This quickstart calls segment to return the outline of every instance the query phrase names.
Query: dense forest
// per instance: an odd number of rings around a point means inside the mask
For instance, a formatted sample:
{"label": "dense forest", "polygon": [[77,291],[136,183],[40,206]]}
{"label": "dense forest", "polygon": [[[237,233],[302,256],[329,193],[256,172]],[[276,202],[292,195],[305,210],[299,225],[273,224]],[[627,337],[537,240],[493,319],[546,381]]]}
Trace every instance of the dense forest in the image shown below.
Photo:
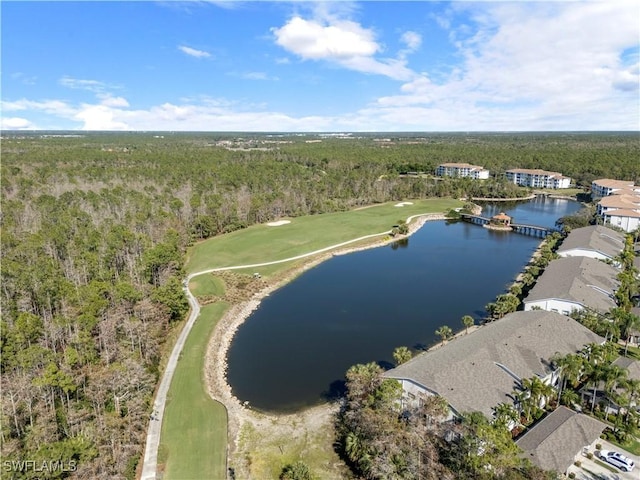
{"label": "dense forest", "polygon": [[[385,201],[438,196],[522,196],[527,191],[504,182],[503,170],[516,167],[558,170],[586,188],[594,178],[621,178],[640,182],[640,141],[637,134],[377,134],[350,136],[226,134],[116,133],[61,134],[48,132],[2,133],[1,293],[1,452],[3,460],[57,461],[75,468],[38,473],[41,478],[133,478],[144,446],[145,432],[166,341],[189,309],[181,288],[186,248],[195,241],[281,217],[324,213]],[[470,162],[492,170],[492,179],[482,182],[406,173],[431,172],[442,162]]]}

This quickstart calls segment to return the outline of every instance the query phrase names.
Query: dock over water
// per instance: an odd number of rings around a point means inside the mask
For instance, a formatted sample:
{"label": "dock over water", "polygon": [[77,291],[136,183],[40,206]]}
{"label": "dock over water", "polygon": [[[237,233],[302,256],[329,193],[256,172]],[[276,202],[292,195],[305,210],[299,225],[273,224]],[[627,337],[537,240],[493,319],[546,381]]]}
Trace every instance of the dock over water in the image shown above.
{"label": "dock over water", "polygon": [[[535,225],[510,223],[507,225],[500,225],[500,230],[510,231],[521,234],[543,238],[557,230],[551,228]],[[467,214],[461,214],[461,219],[467,222],[483,226],[492,224],[492,219],[477,215]]]}

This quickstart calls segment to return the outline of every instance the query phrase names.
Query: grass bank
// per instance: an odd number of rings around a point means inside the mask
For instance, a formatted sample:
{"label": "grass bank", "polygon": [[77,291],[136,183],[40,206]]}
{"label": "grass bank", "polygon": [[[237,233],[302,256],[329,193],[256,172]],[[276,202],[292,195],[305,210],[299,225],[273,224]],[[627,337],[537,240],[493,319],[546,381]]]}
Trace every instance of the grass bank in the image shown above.
{"label": "grass bank", "polygon": [[[211,399],[206,390],[203,378],[203,367],[207,345],[213,331],[228,305],[223,301],[204,306],[187,340],[172,382],[165,411],[159,457],[165,479],[186,479],[225,478],[227,443],[227,415],[225,407]],[[393,225],[414,215],[444,212],[462,206],[462,202],[451,199],[416,200],[410,205],[397,208],[393,202],[352,211],[295,218],[288,224],[276,227],[259,225],[207,240],[192,247],[188,256],[186,270],[191,273],[212,268],[268,262],[297,256],[367,235],[380,233],[391,229]],[[331,448],[332,434],[323,427],[298,439],[294,431],[266,439],[261,428],[253,430],[248,426],[242,433],[242,443],[250,454],[245,458],[253,465],[251,472],[269,476],[277,473],[286,461],[304,457],[312,468],[327,472],[336,469],[337,458]],[[190,287],[195,295],[220,295],[226,290],[225,281],[212,275],[204,275],[191,279]],[[301,265],[306,259],[255,269],[263,275],[275,278],[296,265]]]}
{"label": "grass bank", "polygon": [[394,224],[415,214],[445,212],[453,208],[461,207],[464,203],[453,199],[413,200],[411,205],[396,207],[394,202],[351,211],[292,218],[291,223],[276,227],[272,227],[262,224],[206,240],[193,246],[188,253],[186,270],[191,273],[212,268],[259,263],[289,258],[370,234],[380,233],[391,229]]}
{"label": "grass bank", "polygon": [[203,378],[203,369],[206,348],[212,331],[228,305],[222,302],[204,306],[189,335],[180,358],[168,393],[162,429],[159,456],[160,469],[164,469],[163,480],[203,480],[210,479],[215,480],[226,478],[227,428],[227,415],[224,406],[210,398],[206,390]]}

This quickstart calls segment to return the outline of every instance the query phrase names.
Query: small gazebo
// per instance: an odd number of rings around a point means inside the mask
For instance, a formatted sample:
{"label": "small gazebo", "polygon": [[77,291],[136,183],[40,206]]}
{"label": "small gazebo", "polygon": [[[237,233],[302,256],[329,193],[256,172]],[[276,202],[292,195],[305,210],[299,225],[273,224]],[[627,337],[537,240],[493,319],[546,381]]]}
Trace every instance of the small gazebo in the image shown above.
{"label": "small gazebo", "polygon": [[490,222],[493,225],[503,227],[510,227],[511,220],[512,220],[510,216],[506,215],[504,212],[500,212],[500,213],[491,217]]}

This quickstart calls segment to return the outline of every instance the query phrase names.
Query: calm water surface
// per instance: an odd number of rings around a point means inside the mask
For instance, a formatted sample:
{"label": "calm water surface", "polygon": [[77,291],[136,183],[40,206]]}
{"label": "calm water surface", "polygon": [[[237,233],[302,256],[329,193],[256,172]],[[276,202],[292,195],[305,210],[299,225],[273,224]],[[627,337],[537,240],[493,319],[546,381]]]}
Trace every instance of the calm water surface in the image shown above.
{"label": "calm water surface", "polygon": [[[462,329],[461,317],[469,314],[477,320],[485,315],[484,306],[505,290],[528,262],[541,239],[513,233],[494,232],[473,224],[438,221],[427,223],[403,245],[393,245],[335,257],[310,270],[263,300],[260,306],[238,330],[228,353],[228,380],[236,396],[262,411],[289,412],[322,402],[339,390],[347,369],[354,364],[372,362],[391,363],[393,348],[405,345],[419,350],[436,342],[435,330],[442,325],[449,325],[455,332]],[[560,217],[578,211],[580,205],[570,201],[539,198],[526,203],[485,205],[482,214],[487,217],[503,211],[514,217],[514,222],[550,226]]]}

